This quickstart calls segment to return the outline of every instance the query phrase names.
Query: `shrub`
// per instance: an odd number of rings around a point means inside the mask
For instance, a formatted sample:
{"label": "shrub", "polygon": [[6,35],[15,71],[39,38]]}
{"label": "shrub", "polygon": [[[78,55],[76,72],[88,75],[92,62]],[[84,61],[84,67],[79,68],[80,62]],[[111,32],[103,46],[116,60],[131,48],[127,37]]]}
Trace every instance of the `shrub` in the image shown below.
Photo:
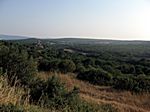
{"label": "shrub", "polygon": [[81,73],[86,71],[86,68],[81,64],[77,64],[76,72]]}
{"label": "shrub", "polygon": [[77,75],[77,78],[83,80],[89,81],[91,83],[96,84],[107,85],[111,82],[112,76],[108,73],[105,71],[101,69],[90,69],[90,70],[80,73]]}
{"label": "shrub", "polygon": [[59,66],[60,60],[58,59],[52,59],[49,64],[50,70],[51,71],[58,71],[59,70]]}
{"label": "shrub", "polygon": [[23,107],[15,106],[13,104],[3,105],[5,104],[0,104],[0,112],[25,112],[25,111]]}
{"label": "shrub", "polygon": [[73,90],[68,92],[65,88],[63,84],[61,83],[60,82],[59,78],[58,78],[54,76],[53,77],[48,79],[47,81],[43,81],[39,79],[37,79],[32,83],[30,87],[31,89],[30,95],[31,95],[30,99],[31,103],[37,104],[43,107],[49,108],[49,109],[53,110],[53,109],[62,111],[63,112],[96,112],[95,110],[98,109],[87,103],[86,103],[80,99],[78,95],[79,91],[79,89],[75,87]]}
{"label": "shrub", "polygon": [[30,90],[30,93],[31,97],[30,98],[30,102],[34,103],[38,103],[44,91],[46,86],[46,82],[38,78],[34,78],[36,79],[32,80],[32,84],[31,82],[29,86]]}
{"label": "shrub", "polygon": [[31,97],[31,101],[36,102],[40,101],[38,102],[43,105],[47,105],[48,107],[53,105],[54,107],[58,105],[58,106],[62,106],[65,105],[66,95],[68,95],[68,93],[64,86],[57,77],[53,76],[53,77],[48,79],[47,81],[43,81],[39,79],[37,79],[30,85],[31,91],[30,93]]}
{"label": "shrub", "polygon": [[76,67],[76,66],[73,61],[69,60],[64,60],[60,62],[59,67],[60,71],[65,73],[70,72],[71,72],[75,71]]}
{"label": "shrub", "polygon": [[84,66],[88,67],[90,64],[90,66],[94,66],[95,64],[94,60],[90,58],[88,58],[83,61]]}
{"label": "shrub", "polygon": [[7,52],[3,52],[3,49],[0,49],[0,67],[2,67],[3,71],[3,72],[7,72],[8,77],[11,83],[12,82],[13,84],[14,77],[18,77],[16,78],[21,81],[19,82],[22,84],[28,85],[28,82],[29,84],[34,74],[36,73],[37,69],[35,60],[31,57],[29,57],[28,53],[26,51],[20,50],[16,47],[14,46],[10,46],[12,47],[7,48]]}
{"label": "shrub", "polygon": [[132,77],[119,77],[115,79],[114,88],[122,90],[127,90],[137,92],[150,92],[150,78],[148,78],[144,76],[140,76],[136,77],[134,76]]}
{"label": "shrub", "polygon": [[38,68],[39,71],[49,71],[50,70],[49,61],[45,59],[43,59],[39,61]]}

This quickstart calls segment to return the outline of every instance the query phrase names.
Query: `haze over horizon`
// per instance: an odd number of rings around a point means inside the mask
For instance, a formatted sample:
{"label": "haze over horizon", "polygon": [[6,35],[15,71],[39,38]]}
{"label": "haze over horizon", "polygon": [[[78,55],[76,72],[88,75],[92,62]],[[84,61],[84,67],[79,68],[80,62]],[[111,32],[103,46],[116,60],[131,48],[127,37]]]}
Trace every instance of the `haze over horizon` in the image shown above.
{"label": "haze over horizon", "polygon": [[148,0],[104,0],[46,0],[12,0],[0,0],[0,34],[17,35],[41,37],[45,38],[50,37],[50,38],[55,37],[77,37],[96,38],[100,39],[135,40],[150,40],[150,1]]}

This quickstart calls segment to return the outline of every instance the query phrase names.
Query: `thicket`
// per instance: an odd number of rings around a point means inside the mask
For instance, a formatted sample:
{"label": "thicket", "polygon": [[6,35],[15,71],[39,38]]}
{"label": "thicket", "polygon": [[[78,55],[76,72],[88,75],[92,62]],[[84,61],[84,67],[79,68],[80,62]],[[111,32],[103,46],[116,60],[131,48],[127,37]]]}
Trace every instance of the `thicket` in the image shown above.
{"label": "thicket", "polygon": [[12,104],[6,104],[8,105],[0,104],[0,111],[3,112],[25,112],[25,109],[22,107],[16,106]]}

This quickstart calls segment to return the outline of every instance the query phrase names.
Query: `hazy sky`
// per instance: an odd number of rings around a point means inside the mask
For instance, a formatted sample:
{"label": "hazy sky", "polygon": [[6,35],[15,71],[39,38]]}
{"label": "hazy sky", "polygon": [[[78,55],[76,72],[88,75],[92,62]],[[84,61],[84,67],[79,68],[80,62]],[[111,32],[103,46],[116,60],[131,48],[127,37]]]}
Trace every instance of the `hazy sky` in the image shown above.
{"label": "hazy sky", "polygon": [[121,39],[131,39],[150,40],[150,0],[0,0],[0,34],[26,35],[29,36],[49,37],[62,36],[75,36],[94,37],[98,38]]}

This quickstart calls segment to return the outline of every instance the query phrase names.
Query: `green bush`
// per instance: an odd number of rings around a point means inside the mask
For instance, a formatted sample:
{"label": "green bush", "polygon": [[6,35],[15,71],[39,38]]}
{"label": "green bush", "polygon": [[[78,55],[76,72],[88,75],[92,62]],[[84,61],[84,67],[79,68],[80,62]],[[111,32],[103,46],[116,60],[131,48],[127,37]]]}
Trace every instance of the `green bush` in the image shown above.
{"label": "green bush", "polygon": [[89,70],[88,70],[84,72],[78,74],[77,77],[79,79],[83,80],[88,81],[93,84],[108,85],[111,83],[112,76],[108,73],[105,71],[101,69],[91,69]]}
{"label": "green bush", "polygon": [[72,112],[97,112],[94,110],[99,109],[92,106],[91,105],[84,102],[80,99],[78,95],[79,91],[79,89],[75,87],[73,90],[68,92],[65,88],[63,84],[61,83],[60,82],[59,78],[58,78],[54,76],[53,77],[48,79],[47,81],[43,81],[39,79],[36,79],[30,86],[31,89],[30,94],[31,95],[30,99],[31,103],[33,103],[37,105],[39,105],[46,108],[59,110],[63,112],[67,112],[65,111]]}
{"label": "green bush", "polygon": [[65,96],[67,93],[67,92],[63,84],[61,83],[60,82],[59,78],[58,78],[54,76],[51,78],[50,78],[46,81],[40,80],[42,79],[37,79],[31,83],[33,84],[30,85],[31,91],[30,93],[31,97],[31,101],[36,102],[40,101],[38,102],[41,103],[45,105],[50,105],[50,106],[54,104],[52,103],[57,104],[53,106],[60,105],[65,105],[62,103],[64,103],[63,101],[65,100]]}
{"label": "green bush", "polygon": [[74,72],[76,68],[76,66],[73,61],[69,60],[62,60],[59,65],[59,67],[60,71],[65,73],[70,72]]}
{"label": "green bush", "polygon": [[36,74],[37,70],[36,64],[35,60],[31,57],[29,56],[27,52],[23,50],[19,50],[19,48],[15,46],[6,47],[7,49],[7,51],[3,52],[4,49],[0,47],[0,67],[2,68],[3,72],[7,72],[8,77],[10,81],[8,82],[13,83],[15,79],[13,78],[16,77],[19,81],[20,79],[20,83],[23,84],[28,85],[28,82],[29,84],[34,74]]}
{"label": "green bush", "polygon": [[133,77],[117,77],[115,80],[114,85],[113,83],[114,87],[114,88],[122,90],[127,90],[137,92],[150,92],[150,78],[148,78],[144,76],[140,76],[136,77],[132,76]]}
{"label": "green bush", "polygon": [[32,81],[29,86],[30,90],[30,96],[31,94],[30,101],[31,103],[35,103],[33,104],[39,103],[41,97],[44,92],[46,86],[46,82],[45,81],[38,78],[36,78],[33,80]]}
{"label": "green bush", "polygon": [[13,104],[3,105],[5,104],[0,104],[0,112],[25,112],[25,111],[23,107],[15,106]]}
{"label": "green bush", "polygon": [[86,68],[81,64],[77,64],[76,72],[79,73],[85,72],[86,70]]}
{"label": "green bush", "polygon": [[47,61],[49,60],[43,59],[39,61],[38,68],[39,71],[50,71],[50,68],[49,63],[51,62]]}

